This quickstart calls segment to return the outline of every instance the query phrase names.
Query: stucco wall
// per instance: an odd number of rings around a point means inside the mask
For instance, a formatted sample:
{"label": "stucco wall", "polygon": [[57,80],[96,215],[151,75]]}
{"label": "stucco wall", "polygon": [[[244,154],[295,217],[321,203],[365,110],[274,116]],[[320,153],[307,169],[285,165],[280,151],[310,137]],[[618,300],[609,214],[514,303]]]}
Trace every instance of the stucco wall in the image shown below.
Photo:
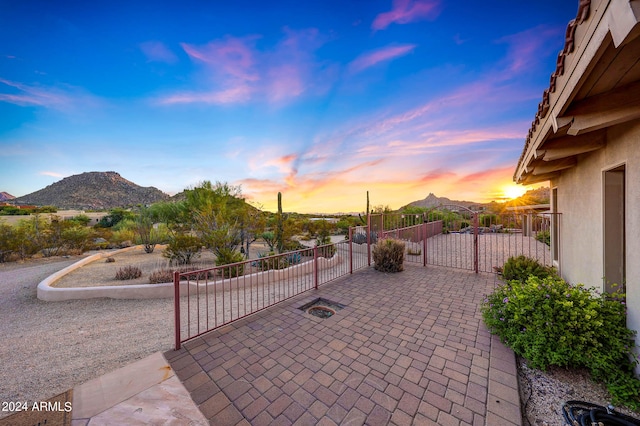
{"label": "stucco wall", "polygon": [[551,186],[558,188],[558,210],[562,215],[561,240],[561,267],[563,278],[572,283],[581,283],[603,289],[603,172],[622,164],[626,165],[626,210],[625,214],[626,252],[626,282],[628,313],[628,327],[640,332],[640,119],[630,123],[608,128],[606,147],[598,151],[580,156],[577,166],[563,172],[560,178],[551,182]]}

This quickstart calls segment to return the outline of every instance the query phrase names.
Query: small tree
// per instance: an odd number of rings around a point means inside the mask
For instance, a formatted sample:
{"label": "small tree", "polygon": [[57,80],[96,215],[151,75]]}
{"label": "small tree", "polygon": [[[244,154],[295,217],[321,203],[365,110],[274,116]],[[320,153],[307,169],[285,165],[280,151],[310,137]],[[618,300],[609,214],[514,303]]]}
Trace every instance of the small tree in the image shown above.
{"label": "small tree", "polygon": [[185,234],[176,234],[170,237],[167,248],[163,251],[163,257],[168,258],[171,264],[186,265],[191,264],[193,258],[197,258],[200,254],[202,243],[199,238]]}

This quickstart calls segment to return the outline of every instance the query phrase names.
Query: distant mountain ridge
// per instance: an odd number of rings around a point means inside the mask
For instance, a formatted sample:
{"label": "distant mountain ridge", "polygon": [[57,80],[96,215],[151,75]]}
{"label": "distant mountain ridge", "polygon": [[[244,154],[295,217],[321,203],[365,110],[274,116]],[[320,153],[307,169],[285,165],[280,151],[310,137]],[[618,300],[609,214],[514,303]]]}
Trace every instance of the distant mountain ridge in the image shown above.
{"label": "distant mountain ridge", "polygon": [[105,172],[88,172],[67,177],[40,190],[24,196],[12,199],[13,204],[33,205],[40,206],[51,205],[61,209],[99,210],[150,204],[161,201],[167,200],[171,197],[154,187],[142,187],[121,177],[117,172],[109,171]]}
{"label": "distant mountain ridge", "polygon": [[443,205],[452,205],[463,206],[469,208],[486,205],[481,203],[476,202],[464,201],[452,200],[446,197],[439,197],[432,193],[430,193],[425,199],[412,202],[403,207],[415,206],[413,207],[432,208],[437,207]]}
{"label": "distant mountain ridge", "polygon": [[12,200],[16,198],[12,195],[6,192],[0,192],[0,202],[2,202]]}

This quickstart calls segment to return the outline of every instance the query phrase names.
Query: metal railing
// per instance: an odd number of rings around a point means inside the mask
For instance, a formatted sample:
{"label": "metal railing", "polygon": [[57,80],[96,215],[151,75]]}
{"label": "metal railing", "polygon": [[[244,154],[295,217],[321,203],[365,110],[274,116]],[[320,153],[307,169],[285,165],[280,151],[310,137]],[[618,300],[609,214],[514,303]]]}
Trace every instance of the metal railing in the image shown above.
{"label": "metal railing", "polygon": [[553,265],[560,253],[553,253],[540,235],[559,235],[560,214],[515,213],[504,215],[492,215],[469,211],[466,217],[460,216],[427,222],[427,215],[396,215],[386,218],[382,215],[370,215],[368,225],[350,228],[348,236],[343,241],[196,271],[174,272],[175,333],[175,349],[179,349],[183,343],[219,327],[223,326],[361,269],[372,265],[372,247],[379,239],[391,237],[405,241],[405,262],[465,269],[481,272],[496,272],[510,256],[524,255],[534,258],[546,265]]}
{"label": "metal railing", "polygon": [[366,227],[351,228],[347,238],[342,241],[300,250],[199,270],[174,273],[175,345],[176,351],[185,342],[212,330],[267,308],[302,293],[318,287],[369,265],[368,257],[369,249],[368,244],[359,244],[352,242],[358,233],[366,235]]}

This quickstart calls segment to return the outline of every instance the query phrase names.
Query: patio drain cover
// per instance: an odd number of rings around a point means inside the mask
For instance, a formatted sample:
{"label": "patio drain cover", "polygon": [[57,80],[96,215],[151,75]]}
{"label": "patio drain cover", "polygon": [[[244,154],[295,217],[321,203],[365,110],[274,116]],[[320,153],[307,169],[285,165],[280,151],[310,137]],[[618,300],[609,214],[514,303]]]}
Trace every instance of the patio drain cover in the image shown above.
{"label": "patio drain cover", "polygon": [[323,319],[328,318],[334,315],[338,311],[344,308],[344,306],[335,302],[322,298],[318,298],[302,306],[298,309],[302,310],[309,314]]}

